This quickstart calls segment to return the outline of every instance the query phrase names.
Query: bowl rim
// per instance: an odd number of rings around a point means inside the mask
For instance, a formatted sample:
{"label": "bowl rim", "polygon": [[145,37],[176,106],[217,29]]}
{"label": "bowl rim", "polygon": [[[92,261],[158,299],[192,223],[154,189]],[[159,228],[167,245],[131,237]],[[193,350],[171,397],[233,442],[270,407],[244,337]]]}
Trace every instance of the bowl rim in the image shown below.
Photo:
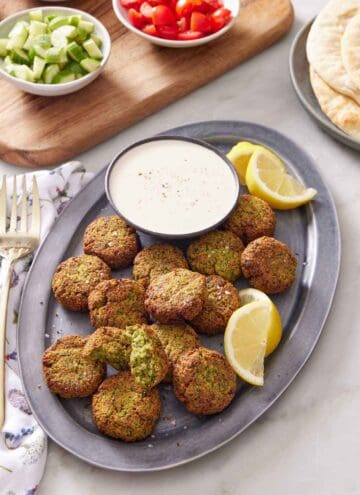
{"label": "bowl rim", "polygon": [[79,79],[65,83],[61,83],[54,85],[50,83],[35,83],[19,79],[9,74],[2,68],[2,63],[0,66],[0,74],[7,80],[14,83],[20,83],[25,88],[39,88],[39,90],[45,89],[54,88],[54,93],[62,89],[71,87],[84,82],[93,77],[99,74],[108,61],[111,51],[111,38],[107,29],[101,21],[92,15],[85,11],[71,7],[57,6],[42,6],[23,10],[9,16],[0,21],[0,29],[12,21],[16,23],[16,18],[27,14],[32,11],[42,10],[45,11],[66,11],[70,13],[85,15],[94,20],[95,28],[97,24],[103,28],[106,40],[108,43],[108,48],[107,52],[103,52],[103,58],[100,63],[100,66],[94,71],[85,75]]}
{"label": "bowl rim", "polygon": [[[157,237],[168,239],[185,239],[199,236],[215,229],[225,221],[234,210],[238,202],[240,194],[240,181],[236,170],[234,166],[227,156],[213,146],[202,140],[178,135],[159,135],[137,141],[122,149],[111,161],[107,168],[105,179],[105,190],[108,201],[117,214],[127,222],[132,227],[146,234]],[[141,146],[150,142],[159,141],[170,141],[168,140],[183,141],[195,144],[207,149],[218,155],[229,168],[233,177],[236,190],[233,203],[230,209],[218,221],[207,227],[199,230],[182,234],[173,234],[164,232],[160,232],[145,228],[129,219],[126,215],[122,214],[120,210],[114,203],[110,190],[110,176],[118,160],[128,152],[136,147]]]}
{"label": "bowl rim", "polygon": [[237,6],[237,9],[232,11],[233,16],[229,23],[216,32],[194,40],[172,40],[153,36],[146,33],[132,25],[128,18],[123,13],[119,5],[119,0],[112,0],[112,5],[116,16],[123,25],[129,30],[152,43],[164,46],[182,48],[187,47],[191,47],[205,44],[214,40],[226,33],[234,24],[238,16],[241,9],[240,1],[236,2]]}

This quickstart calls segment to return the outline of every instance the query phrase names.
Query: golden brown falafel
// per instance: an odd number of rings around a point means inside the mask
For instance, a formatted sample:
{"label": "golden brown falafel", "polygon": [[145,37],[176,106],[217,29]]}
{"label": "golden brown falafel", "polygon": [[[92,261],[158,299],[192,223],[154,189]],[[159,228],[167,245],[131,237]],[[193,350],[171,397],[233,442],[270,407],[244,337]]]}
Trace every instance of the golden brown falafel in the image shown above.
{"label": "golden brown falafel", "polygon": [[105,365],[95,360],[88,358],[83,355],[83,351],[85,344],[85,339],[80,336],[74,335],[69,335],[59,339],[49,348],[44,352],[42,361],[44,377],[49,389],[54,393],[64,398],[86,397],[94,393],[102,381],[105,374]]}
{"label": "golden brown falafel", "polygon": [[107,264],[98,257],[84,254],[76,257],[72,257],[59,264],[53,276],[52,283],[52,289],[56,300],[66,308],[75,311],[86,311],[88,308],[88,298],[90,291],[96,287],[101,282],[111,278],[111,271]]}
{"label": "golden brown falafel", "polygon": [[83,241],[85,253],[98,256],[112,268],[117,269],[128,267],[132,262],[139,249],[139,241],[135,229],[128,225],[119,216],[111,216],[101,217],[96,219],[88,225],[85,231]]}
{"label": "golden brown falafel", "polygon": [[111,326],[119,328],[124,328],[130,325],[147,323],[144,301],[145,292],[142,286],[135,281],[127,279],[111,279],[97,285],[95,289],[90,292],[89,299],[90,318],[93,326],[97,328],[105,326]]}
{"label": "golden brown falafel", "polygon": [[237,206],[223,225],[224,229],[231,231],[242,239],[242,241],[246,244],[259,237],[264,236],[272,236],[274,232],[276,224],[276,219],[275,214],[271,207],[263,200],[253,195],[246,194],[240,196]]}
{"label": "golden brown falafel", "polygon": [[160,341],[169,361],[169,370],[164,381],[171,382],[172,378],[173,367],[176,361],[181,354],[186,351],[197,347],[201,345],[201,342],[199,337],[189,324],[182,323],[176,324],[153,324],[151,327]]}
{"label": "golden brown falafel", "polygon": [[114,327],[100,327],[88,337],[83,351],[83,355],[89,358],[104,362],[118,370],[128,369],[129,365],[131,349],[131,334],[125,329],[121,329]]}
{"label": "golden brown falafel", "polygon": [[242,242],[234,233],[227,231],[214,230],[195,239],[190,245],[187,251],[188,260],[192,270],[197,271],[205,275],[218,275],[232,282],[241,276],[241,266],[240,259],[244,246]]}
{"label": "golden brown falafel", "polygon": [[204,347],[200,347],[182,353],[175,364],[173,372],[173,380],[174,392],[176,396],[185,406],[188,411],[197,415],[208,415],[218,413],[227,407],[233,399],[236,391],[236,375],[222,354]]}
{"label": "golden brown falafel", "polygon": [[295,256],[287,245],[277,240],[270,237],[263,236],[250,242],[242,254],[241,260],[243,273],[250,285],[268,294],[273,294],[281,292],[291,287],[296,277],[297,261]]}
{"label": "golden brown falafel", "polygon": [[141,283],[146,288],[149,284],[151,279],[155,277],[169,272],[177,268],[189,268],[186,258],[180,249],[170,244],[158,243],[145,248],[137,254],[134,260],[133,273],[134,279]]}
{"label": "golden brown falafel", "polygon": [[204,302],[205,292],[205,276],[186,269],[176,269],[172,271],[154,278],[151,282],[146,292],[145,307],[152,317],[162,323],[168,323],[177,321],[193,319],[201,310]]}
{"label": "golden brown falafel", "polygon": [[104,434],[128,442],[132,442],[142,440],[151,434],[157,420],[159,419],[161,410],[161,402],[159,393],[156,388],[146,391],[142,387],[137,384],[135,380],[128,371],[122,371],[117,375],[107,378],[100,386],[98,390],[94,395],[92,401],[92,412],[94,421],[98,429]]}
{"label": "golden brown falafel", "polygon": [[231,283],[216,275],[206,276],[206,293],[204,305],[201,311],[191,322],[198,332],[205,334],[212,335],[224,332],[228,321],[233,312],[240,307],[240,299],[238,290]]}

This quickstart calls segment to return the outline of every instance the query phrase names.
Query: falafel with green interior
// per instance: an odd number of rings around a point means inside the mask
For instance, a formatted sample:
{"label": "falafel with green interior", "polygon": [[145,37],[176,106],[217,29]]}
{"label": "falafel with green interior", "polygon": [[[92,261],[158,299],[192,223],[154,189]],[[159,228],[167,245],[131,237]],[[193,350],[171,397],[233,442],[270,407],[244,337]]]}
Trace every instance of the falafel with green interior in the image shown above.
{"label": "falafel with green interior", "polygon": [[171,383],[174,364],[182,353],[186,351],[200,346],[201,344],[200,338],[190,325],[183,323],[179,323],[177,324],[153,324],[151,327],[154,332],[160,341],[163,348],[168,359],[169,365],[169,369],[164,381]]}
{"label": "falafel with green interior", "polygon": [[84,253],[92,255],[96,255],[108,264],[111,268],[115,269],[126,268],[131,264],[139,249],[139,240],[134,228],[128,225],[124,220],[119,217],[114,215],[97,218],[87,226],[84,235],[83,243],[84,247]]}
{"label": "falafel with green interior", "polygon": [[182,251],[177,247],[169,244],[159,243],[146,247],[137,254],[134,260],[133,271],[134,279],[141,283],[146,288],[154,277],[167,273],[177,268],[189,268],[188,263]]}
{"label": "falafel with green interior", "polygon": [[201,311],[191,322],[198,332],[204,334],[212,335],[224,332],[228,321],[233,312],[241,306],[239,293],[234,285],[222,278],[216,275],[206,276],[206,293],[204,305]]}
{"label": "falafel with green interior", "polygon": [[167,374],[169,367],[168,360],[160,341],[155,333],[150,326],[142,325],[128,327],[127,330],[131,335],[130,369],[133,376],[138,385],[146,389],[152,388],[162,381]]}
{"label": "falafel with green interior", "polygon": [[201,236],[193,241],[188,248],[187,252],[187,256],[191,269],[206,275],[218,275],[229,281],[233,282],[241,276],[241,264],[240,259],[244,246],[241,240],[233,233],[228,231],[215,230]]}
{"label": "falafel with green interior", "polygon": [[91,359],[106,363],[118,370],[124,370],[129,368],[131,348],[131,333],[124,329],[113,327],[100,327],[88,337],[83,351],[83,355]]}
{"label": "falafel with green interior", "polygon": [[219,413],[229,405],[235,396],[236,386],[236,375],[222,354],[204,347],[200,347],[182,353],[175,364],[173,374],[173,382],[174,392],[176,396],[185,406],[188,411],[197,415],[208,415]]}
{"label": "falafel with green interior", "polygon": [[264,236],[272,236],[274,232],[276,224],[276,219],[275,214],[271,207],[263,200],[255,196],[246,194],[240,196],[237,205],[234,210],[225,222],[223,228],[232,232],[242,239],[242,241],[246,244],[259,237]]}
{"label": "falafel with green interior", "polygon": [[103,381],[98,390],[93,396],[92,401],[92,411],[93,419],[98,429],[105,435],[128,442],[133,442],[141,440],[149,436],[153,430],[161,412],[161,402],[158,390],[155,388],[145,391],[135,380],[129,371],[123,371],[118,374],[110,377]]}
{"label": "falafel with green interior", "polygon": [[101,282],[111,278],[111,270],[107,264],[97,256],[84,254],[79,256],[71,257],[59,264],[52,278],[52,289],[56,300],[66,308],[75,311],[86,311],[88,308],[88,298],[90,291],[96,287]]}
{"label": "falafel with green interior", "polygon": [[241,259],[242,270],[245,277],[251,286],[268,294],[274,294],[282,292],[291,287],[296,277],[297,265],[297,261],[295,256],[287,245],[280,241],[270,237],[264,236],[249,243],[242,254]]}
{"label": "falafel with green interior", "polygon": [[91,292],[89,296],[89,306],[91,323],[96,328],[108,326],[119,328],[125,328],[131,325],[147,323],[146,313],[144,303],[145,292],[142,286],[133,280],[127,279],[111,279],[97,285]]}
{"label": "falafel with green interior", "polygon": [[162,323],[169,323],[184,320],[191,320],[200,312],[204,304],[205,292],[205,277],[198,273],[185,269],[180,268],[156,277],[151,282],[146,292],[145,305],[146,309],[152,317]]}
{"label": "falafel with green interior", "polygon": [[89,358],[83,355],[85,343],[85,339],[80,336],[74,335],[68,335],[59,339],[49,348],[44,352],[42,362],[44,378],[49,388],[53,393],[65,398],[87,397],[94,393],[102,381],[104,377],[106,369],[104,364],[98,361]]}

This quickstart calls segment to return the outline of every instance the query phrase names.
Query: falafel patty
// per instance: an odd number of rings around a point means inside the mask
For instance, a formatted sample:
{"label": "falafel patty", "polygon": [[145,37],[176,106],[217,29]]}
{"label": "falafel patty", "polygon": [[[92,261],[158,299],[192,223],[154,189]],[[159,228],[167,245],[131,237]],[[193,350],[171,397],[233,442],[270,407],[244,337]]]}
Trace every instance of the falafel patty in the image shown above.
{"label": "falafel patty", "polygon": [[105,365],[99,361],[93,360],[83,355],[83,351],[86,340],[80,336],[74,335],[69,335],[59,339],[49,348],[44,352],[42,361],[44,377],[48,387],[54,393],[64,398],[87,397],[94,393],[102,381],[105,374]]}
{"label": "falafel patty", "polygon": [[56,300],[66,308],[75,311],[86,311],[88,308],[88,298],[90,291],[96,287],[101,282],[111,278],[111,270],[107,264],[97,256],[83,254],[83,255],[72,257],[59,264],[53,276],[52,283],[52,289]]}
{"label": "falafel patty", "polygon": [[94,395],[92,399],[92,411],[93,419],[98,429],[104,434],[128,442],[140,441],[150,435],[161,412],[161,402],[159,393],[156,388],[146,391],[142,387],[137,384],[135,380],[128,371],[123,371],[118,374],[110,377],[103,381],[98,390]]}
{"label": "falafel patty", "polygon": [[264,236],[254,240],[248,244],[241,257],[241,261],[243,273],[250,285],[268,294],[273,294],[281,292],[291,287],[296,277],[297,261],[295,256],[287,245],[273,238]]}
{"label": "falafel patty", "polygon": [[184,320],[192,320],[201,310],[203,306],[205,295],[205,277],[198,273],[193,272],[189,270],[180,268],[154,278],[151,282],[146,292],[145,307],[152,317],[162,323],[167,323]]}
{"label": "falafel patty", "polygon": [[153,324],[151,327],[154,332],[160,341],[163,348],[168,359],[169,365],[169,369],[164,381],[171,382],[172,380],[173,366],[181,354],[186,351],[200,346],[201,342],[199,337],[190,325],[183,323],[176,324]]}
{"label": "falafel patty", "polygon": [[231,231],[242,239],[242,241],[246,244],[259,237],[264,236],[272,236],[274,232],[276,224],[276,219],[275,214],[271,207],[263,200],[253,195],[246,194],[240,196],[237,205],[234,210],[223,225],[224,229]]}
{"label": "falafel patty", "polygon": [[90,292],[89,299],[90,318],[92,325],[96,328],[107,326],[119,328],[125,328],[130,325],[143,324],[147,322],[144,304],[145,291],[142,286],[135,281],[128,279],[111,279],[97,285],[95,289]]}
{"label": "falafel patty", "polygon": [[97,360],[108,364],[118,370],[128,369],[129,365],[131,349],[131,334],[125,329],[121,329],[114,327],[100,327],[88,337],[83,351],[83,355],[91,359]]}
{"label": "falafel patty", "polygon": [[176,396],[185,406],[188,411],[197,415],[208,415],[220,412],[230,404],[234,397],[236,389],[236,375],[222,354],[204,347],[200,347],[188,351],[180,355],[174,366],[173,377],[173,382],[174,392]]}
{"label": "falafel patty", "polygon": [[137,254],[134,260],[133,273],[134,279],[141,283],[146,288],[154,277],[167,273],[177,268],[189,268],[188,263],[182,251],[175,246],[168,244],[160,243],[162,244],[154,244],[145,248]]}
{"label": "falafel patty", "polygon": [[114,269],[126,268],[130,265],[139,249],[139,241],[135,229],[130,226],[122,219],[115,215],[111,216],[101,217],[96,219],[88,225],[85,231],[83,240],[84,252],[91,255],[96,255]]}
{"label": "falafel patty", "polygon": [[244,250],[244,246],[242,242],[234,233],[227,231],[215,230],[203,235],[191,243],[187,251],[188,260],[192,270],[197,271],[205,275],[218,275],[232,282],[241,277],[241,264],[240,260],[242,251]]}
{"label": "falafel patty", "polygon": [[131,372],[138,384],[146,390],[155,386],[163,380],[167,374],[169,366],[168,360],[160,341],[155,333],[150,326],[142,325],[128,327],[127,330],[131,335],[131,343],[130,366]]}
{"label": "falafel patty", "polygon": [[190,322],[196,329],[200,333],[212,335],[224,332],[228,321],[233,312],[240,307],[240,298],[238,290],[231,283],[216,275],[206,276],[206,293],[204,305],[201,312]]}

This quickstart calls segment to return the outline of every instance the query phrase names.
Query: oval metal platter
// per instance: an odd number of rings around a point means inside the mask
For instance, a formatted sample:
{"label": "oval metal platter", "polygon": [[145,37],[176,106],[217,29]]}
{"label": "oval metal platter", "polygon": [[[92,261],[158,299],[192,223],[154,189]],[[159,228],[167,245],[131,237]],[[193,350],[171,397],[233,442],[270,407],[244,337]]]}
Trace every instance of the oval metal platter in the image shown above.
{"label": "oval metal platter", "polygon": [[[204,140],[226,153],[237,141],[248,140],[265,145],[280,155],[291,172],[304,183],[319,190],[313,203],[298,209],[277,213],[276,237],[289,245],[298,258],[298,269],[296,282],[290,290],[273,298],[281,314],[284,326],[284,336],[278,349],[266,362],[265,386],[261,388],[251,387],[239,382],[237,392],[232,404],[220,414],[206,417],[197,417],[189,414],[175,397],[169,384],[160,386],[163,408],[161,417],[152,436],[141,442],[128,444],[105,437],[95,427],[91,418],[91,399],[62,400],[49,391],[42,377],[41,360],[43,351],[59,337],[68,334],[86,335],[93,331],[87,315],[65,311],[54,299],[51,292],[51,279],[58,263],[68,257],[82,252],[82,238],[86,225],[97,217],[113,213],[105,196],[104,185],[105,170],[99,173],[66,207],[42,245],[34,261],[24,290],[19,318],[18,333],[19,356],[24,387],[33,411],[41,426],[55,442],[78,457],[94,465],[117,471],[151,471],[169,468],[191,461],[213,451],[228,442],[243,431],[265,412],[290,384],[308,359],[319,337],[329,311],[336,287],[340,261],[340,235],[334,203],[328,190],[310,157],[294,143],[284,136],[268,128],[244,122],[214,121],[193,124],[169,130],[168,134],[192,137]],[[223,351],[223,336],[202,338],[204,345]],[[155,239],[141,234],[141,241],[144,246],[153,243]],[[131,276],[130,269],[114,273],[115,277]],[[246,287],[245,279],[237,283],[239,288]],[[178,243],[183,249],[187,243]]]}
{"label": "oval metal platter", "polygon": [[313,117],[320,127],[335,139],[344,144],[356,150],[360,151],[360,141],[348,135],[335,125],[323,112],[312,89],[309,73],[309,65],[306,54],[306,44],[308,35],[313,21],[307,24],[299,31],[294,40],[290,52],[290,57],[289,61],[291,78],[293,86],[298,97],[303,106],[309,114]]}

